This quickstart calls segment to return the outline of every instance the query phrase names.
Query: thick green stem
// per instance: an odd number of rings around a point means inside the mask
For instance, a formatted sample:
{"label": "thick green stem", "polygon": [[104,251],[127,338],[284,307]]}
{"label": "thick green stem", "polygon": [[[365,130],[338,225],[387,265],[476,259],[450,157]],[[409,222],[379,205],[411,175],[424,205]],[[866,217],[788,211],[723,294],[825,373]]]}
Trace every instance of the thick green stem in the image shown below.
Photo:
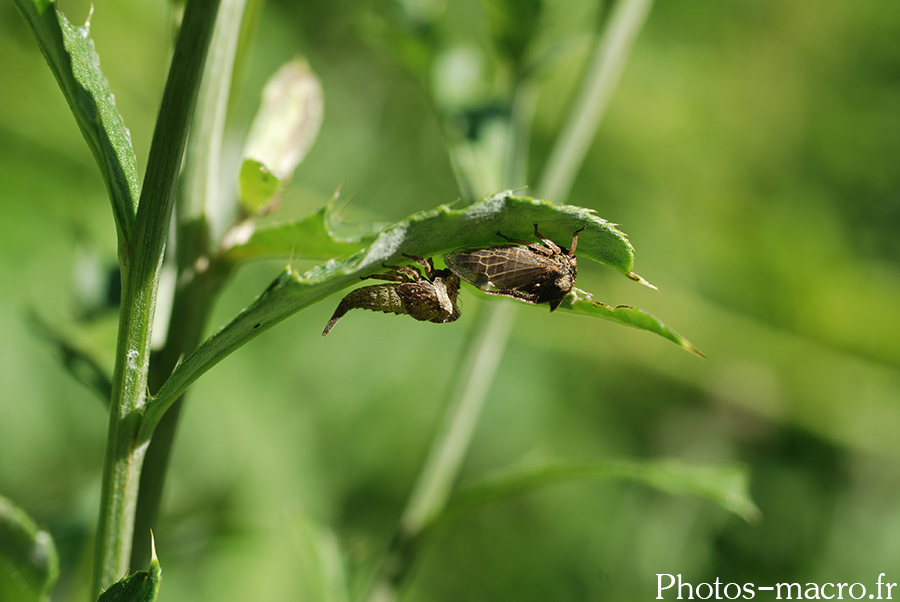
{"label": "thick green stem", "polygon": [[179,225],[179,244],[185,242],[191,251],[179,257],[179,270],[194,268],[192,261],[205,252],[207,240],[181,240],[182,230],[190,228],[186,234],[195,238],[204,235],[218,241],[233,218],[237,206],[234,189],[220,191],[219,183],[223,174],[222,154],[228,108],[239,44],[248,0],[221,0],[221,5],[197,102],[196,114],[188,141],[187,154],[180,185],[181,194],[178,199],[177,218]]}
{"label": "thick green stem", "polygon": [[[211,230],[219,230],[234,205],[231,194],[222,195],[216,186],[222,172],[222,147],[233,74],[247,0],[222,0],[197,100],[197,104],[187,145],[185,163],[181,176],[176,212],[177,228],[177,281],[179,285],[172,303],[172,312],[164,348],[153,355],[150,376],[151,391],[158,391],[179,361],[199,346],[213,304],[228,274],[212,265],[198,273],[198,266],[209,263]],[[131,563],[132,570],[145,566],[149,558],[150,534],[158,515],[167,471],[184,399],[183,394],[166,412],[154,427],[141,478]]]}
{"label": "thick green stem", "polygon": [[[165,347],[152,354],[149,381],[151,390],[158,390],[182,357],[194,349],[200,343],[213,304],[223,278],[212,278],[208,273],[201,277],[190,280],[175,292]],[[134,528],[134,544],[131,556],[131,570],[138,570],[146,566],[150,556],[151,529],[155,531],[155,525],[164,488],[165,479],[184,399],[183,395],[167,410],[153,430],[153,436],[148,448],[140,481],[140,490]]]}
{"label": "thick green stem", "polygon": [[133,243],[122,256],[123,293],[120,314],[116,364],[113,376],[109,426],[97,537],[93,591],[95,595],[127,573],[132,543],[132,534],[140,473],[148,439],[139,438],[142,413],[147,401],[151,330],[160,271],[173,204],[173,190],[180,167],[188,127],[219,0],[189,0],[174,53],[148,160],[147,175],[136,216]]}

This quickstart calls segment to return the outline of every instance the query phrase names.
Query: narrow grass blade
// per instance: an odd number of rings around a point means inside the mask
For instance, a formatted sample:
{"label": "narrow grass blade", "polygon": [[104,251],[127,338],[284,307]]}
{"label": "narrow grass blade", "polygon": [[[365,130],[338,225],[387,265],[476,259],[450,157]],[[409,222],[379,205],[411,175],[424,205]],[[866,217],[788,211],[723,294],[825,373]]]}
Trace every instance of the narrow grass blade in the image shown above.
{"label": "narrow grass blade", "polygon": [[311,517],[299,507],[288,509],[287,517],[291,535],[297,554],[296,564],[299,577],[299,586],[294,599],[303,602],[347,602],[350,598],[347,587],[347,577],[338,539],[333,532],[315,523]]}
{"label": "narrow grass blade", "polygon": [[748,522],[754,522],[761,516],[749,493],[749,477],[746,469],[729,465],[697,466],[678,461],[651,461],[647,462],[586,460],[546,462],[503,470],[462,488],[451,500],[444,514],[434,522],[443,523],[463,513],[484,505],[514,496],[532,492],[560,483],[591,479],[611,479],[635,482],[675,495],[691,495],[708,500],[737,515]]}
{"label": "narrow grass blade", "polygon": [[61,333],[54,330],[49,324],[33,312],[29,316],[31,324],[37,333],[49,343],[54,346],[66,371],[70,373],[73,378],[98,394],[104,405],[108,407],[110,400],[112,388],[110,375],[89,353],[67,338]]}

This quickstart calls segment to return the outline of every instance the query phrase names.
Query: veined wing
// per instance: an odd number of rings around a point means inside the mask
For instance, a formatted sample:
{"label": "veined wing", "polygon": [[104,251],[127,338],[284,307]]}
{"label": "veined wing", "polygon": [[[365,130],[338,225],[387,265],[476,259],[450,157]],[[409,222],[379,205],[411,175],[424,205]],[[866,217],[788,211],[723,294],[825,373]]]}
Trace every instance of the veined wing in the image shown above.
{"label": "veined wing", "polygon": [[449,254],[445,260],[448,267],[461,278],[482,289],[493,287],[498,289],[513,290],[529,286],[543,279],[547,273],[558,269],[557,265],[549,259],[533,252],[528,247],[511,245],[481,249],[456,251]]}

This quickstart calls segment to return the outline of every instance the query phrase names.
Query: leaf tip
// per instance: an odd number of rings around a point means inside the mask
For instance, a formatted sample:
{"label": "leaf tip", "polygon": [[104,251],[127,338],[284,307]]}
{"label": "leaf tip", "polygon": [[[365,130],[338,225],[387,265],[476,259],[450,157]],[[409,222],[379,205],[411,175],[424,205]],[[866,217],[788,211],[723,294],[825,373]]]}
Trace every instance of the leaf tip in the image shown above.
{"label": "leaf tip", "polygon": [[687,340],[682,338],[680,345],[683,348],[692,353],[696,356],[702,359],[707,359],[707,356],[701,351]]}
{"label": "leaf tip", "polygon": [[754,504],[751,502],[739,506],[737,510],[736,510],[743,519],[750,525],[757,525],[762,522],[763,515],[760,509]]}
{"label": "leaf tip", "polygon": [[151,528],[150,533],[151,541],[150,539],[151,547],[151,562],[158,562],[158,559],[155,546],[155,539]]}
{"label": "leaf tip", "polygon": [[659,290],[657,287],[639,275],[634,272],[629,272],[627,275],[629,278],[654,290]]}

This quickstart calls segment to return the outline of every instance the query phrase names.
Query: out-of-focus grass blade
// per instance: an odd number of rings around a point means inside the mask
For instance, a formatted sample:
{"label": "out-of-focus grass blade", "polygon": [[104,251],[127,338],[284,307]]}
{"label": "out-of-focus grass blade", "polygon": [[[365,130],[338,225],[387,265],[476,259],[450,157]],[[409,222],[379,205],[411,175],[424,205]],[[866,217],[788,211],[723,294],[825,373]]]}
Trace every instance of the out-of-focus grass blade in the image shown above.
{"label": "out-of-focus grass blade", "polygon": [[296,566],[300,576],[299,581],[301,586],[294,599],[300,602],[347,602],[349,599],[346,576],[338,542],[334,533],[319,526],[301,508],[293,508],[288,513],[289,524],[298,555]]}
{"label": "out-of-focus grass blade", "polygon": [[26,513],[4,497],[0,496],[0,600],[11,602],[41,602],[49,600],[49,595],[59,575],[58,557],[54,543],[49,533],[40,529]]}
{"label": "out-of-focus grass blade", "polygon": [[99,61],[89,30],[89,21],[81,27],[74,26],[58,11],[53,0],[14,0],[15,4],[34,34],[40,48],[54,75],[72,111],[78,125],[99,167],[110,197],[120,241],[128,241],[133,227],[139,195],[139,184],[130,134],[116,108],[114,97],[100,68]]}
{"label": "out-of-focus grass blade", "polygon": [[112,387],[110,375],[101,367],[99,363],[84,350],[60,333],[56,331],[35,312],[29,314],[30,321],[37,333],[55,347],[66,370],[77,380],[98,394],[105,406],[108,406],[111,396]]}
{"label": "out-of-focus grass blade", "polygon": [[757,521],[761,515],[749,494],[749,478],[746,469],[734,466],[698,466],[676,461],[634,462],[620,461],[557,461],[512,468],[488,476],[479,481],[463,487],[453,496],[444,514],[435,521],[435,525],[446,522],[464,512],[509,497],[535,491],[554,484],[587,479],[613,479],[637,482],[673,494],[696,496],[713,502],[749,522]]}

